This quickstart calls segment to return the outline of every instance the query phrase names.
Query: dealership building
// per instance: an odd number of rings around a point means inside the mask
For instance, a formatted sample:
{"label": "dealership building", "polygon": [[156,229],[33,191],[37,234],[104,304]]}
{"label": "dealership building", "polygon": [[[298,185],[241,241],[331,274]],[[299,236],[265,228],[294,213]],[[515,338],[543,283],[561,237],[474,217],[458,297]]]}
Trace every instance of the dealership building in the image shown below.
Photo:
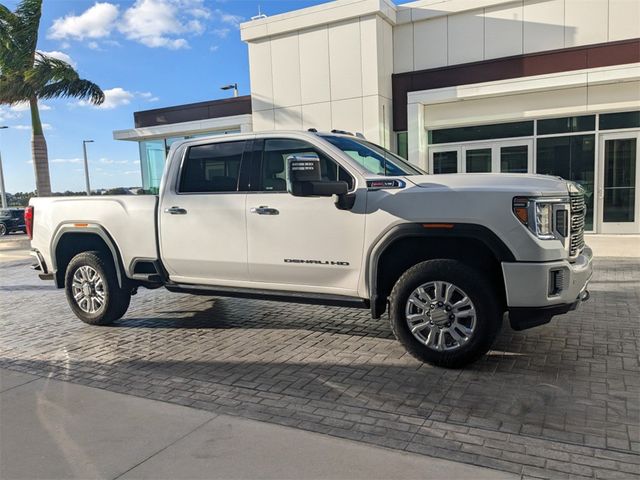
{"label": "dealership building", "polygon": [[272,130],[337,129],[363,133],[367,139],[393,150],[430,173],[500,172],[553,174],[576,181],[586,189],[588,209],[586,230],[597,233],[640,233],[640,0],[426,0],[397,5],[385,0],[340,0],[278,15],[252,20],[241,25],[241,38],[248,45],[251,95],[134,113],[135,128],[113,132],[116,139],[139,142],[144,189],[157,190],[168,146],[175,140],[203,135]]}

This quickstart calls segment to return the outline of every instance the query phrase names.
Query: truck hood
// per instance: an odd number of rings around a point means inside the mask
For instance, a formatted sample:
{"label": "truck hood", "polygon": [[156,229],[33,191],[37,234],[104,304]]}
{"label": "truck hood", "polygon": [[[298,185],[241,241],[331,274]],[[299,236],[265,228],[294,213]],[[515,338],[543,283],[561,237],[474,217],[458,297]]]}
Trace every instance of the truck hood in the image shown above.
{"label": "truck hood", "polygon": [[405,177],[407,181],[421,188],[437,190],[482,191],[505,192],[511,192],[517,195],[543,196],[568,195],[568,186],[566,181],[559,177],[545,175],[527,174],[464,173],[459,174],[418,175]]}

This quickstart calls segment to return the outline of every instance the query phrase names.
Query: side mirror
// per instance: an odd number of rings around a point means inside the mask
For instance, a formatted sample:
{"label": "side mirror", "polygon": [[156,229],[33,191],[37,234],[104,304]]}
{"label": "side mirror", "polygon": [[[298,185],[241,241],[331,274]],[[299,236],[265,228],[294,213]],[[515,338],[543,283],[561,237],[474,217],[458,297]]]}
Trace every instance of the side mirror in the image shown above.
{"label": "side mirror", "polygon": [[348,191],[348,184],[343,181],[322,181],[321,174],[320,161],[318,156],[313,153],[308,154],[290,156],[286,158],[288,177],[288,192],[294,196],[322,196],[345,195]]}

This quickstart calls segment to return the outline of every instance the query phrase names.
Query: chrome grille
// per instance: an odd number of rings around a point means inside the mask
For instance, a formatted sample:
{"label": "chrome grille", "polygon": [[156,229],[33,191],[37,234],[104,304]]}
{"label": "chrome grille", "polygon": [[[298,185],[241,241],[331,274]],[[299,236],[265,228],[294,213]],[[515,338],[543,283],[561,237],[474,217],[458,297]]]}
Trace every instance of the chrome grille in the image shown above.
{"label": "chrome grille", "polygon": [[570,256],[576,256],[581,252],[585,245],[584,238],[584,226],[586,210],[585,206],[584,195],[583,193],[570,193],[571,211],[570,247]]}

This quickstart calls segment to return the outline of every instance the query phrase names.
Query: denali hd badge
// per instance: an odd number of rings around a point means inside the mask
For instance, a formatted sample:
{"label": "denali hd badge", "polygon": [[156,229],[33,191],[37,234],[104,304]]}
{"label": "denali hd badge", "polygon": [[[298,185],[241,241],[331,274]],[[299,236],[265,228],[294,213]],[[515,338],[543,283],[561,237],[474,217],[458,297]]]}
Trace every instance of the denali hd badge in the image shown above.
{"label": "denali hd badge", "polygon": [[339,261],[326,261],[314,260],[292,259],[284,259],[285,264],[286,263],[307,264],[326,265],[345,266],[349,266],[350,264],[349,262]]}

